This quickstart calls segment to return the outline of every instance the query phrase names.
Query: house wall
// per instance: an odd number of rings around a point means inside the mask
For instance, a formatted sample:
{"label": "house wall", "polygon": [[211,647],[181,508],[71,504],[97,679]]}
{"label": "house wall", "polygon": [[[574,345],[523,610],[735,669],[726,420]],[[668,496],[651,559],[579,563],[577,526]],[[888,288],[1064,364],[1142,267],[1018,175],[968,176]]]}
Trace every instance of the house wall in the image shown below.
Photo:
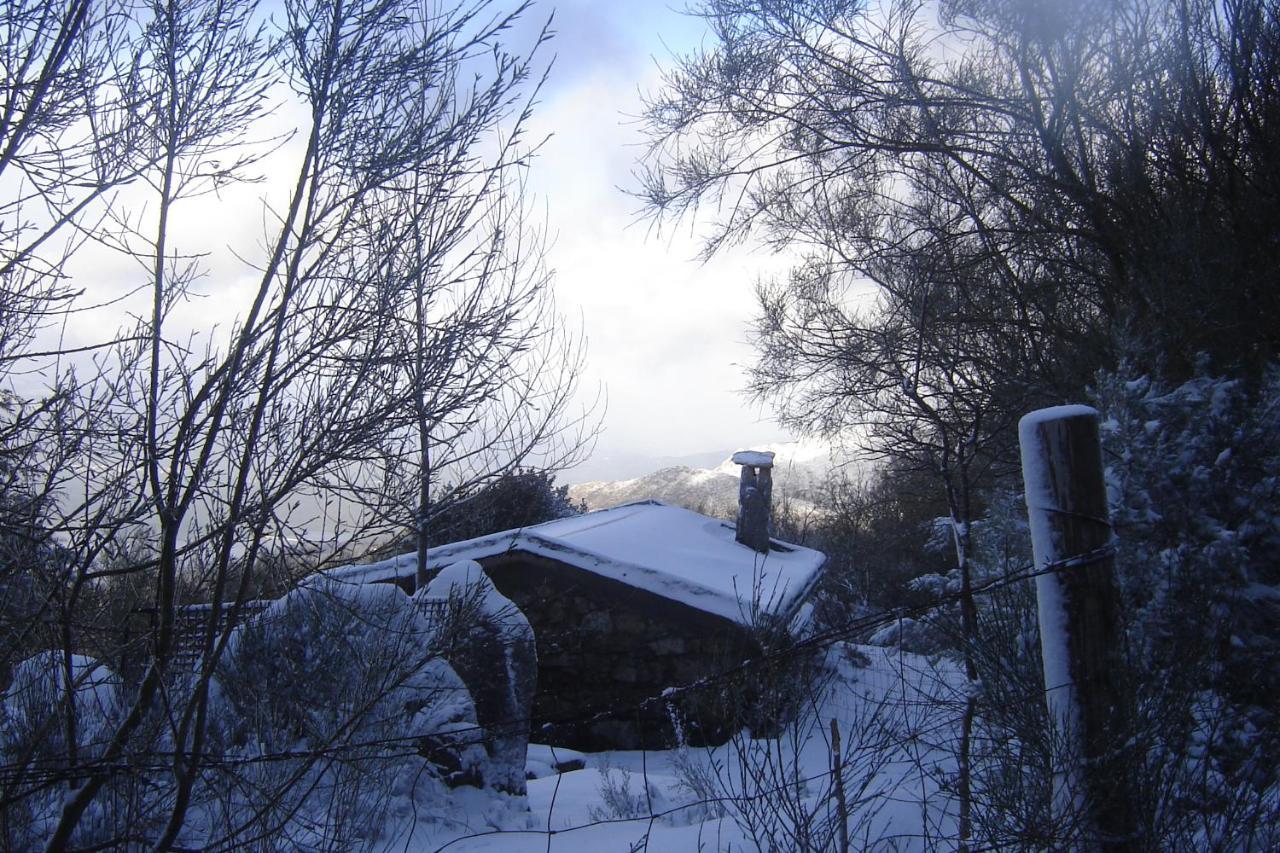
{"label": "house wall", "polygon": [[[522,609],[535,631],[538,657],[538,680],[531,740],[585,750],[663,748],[673,744],[676,734],[668,702],[645,702],[672,686],[685,686],[732,669],[746,657],[760,653],[757,645],[742,626],[661,597],[556,561],[515,551],[480,561],[500,592]],[[682,693],[672,701],[686,739],[692,744],[721,743],[742,723],[739,691],[723,681]]]}

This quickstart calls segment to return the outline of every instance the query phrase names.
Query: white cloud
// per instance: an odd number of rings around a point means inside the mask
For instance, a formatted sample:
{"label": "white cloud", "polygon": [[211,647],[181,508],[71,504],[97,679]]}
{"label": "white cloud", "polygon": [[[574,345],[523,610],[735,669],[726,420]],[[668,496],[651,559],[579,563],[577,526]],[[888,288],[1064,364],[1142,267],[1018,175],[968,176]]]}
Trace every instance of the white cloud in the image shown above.
{"label": "white cloud", "polygon": [[599,4],[586,9],[571,4],[557,11],[557,54],[574,54],[575,61],[557,65],[535,118],[535,135],[552,134],[533,169],[532,189],[546,202],[555,243],[549,259],[557,272],[557,294],[562,309],[571,316],[581,314],[589,342],[590,377],[608,388],[609,408],[601,450],[677,455],[776,439],[783,433],[739,393],[746,381],[743,368],[753,357],[745,338],[754,310],[753,285],[759,276],[781,270],[781,260],[762,251],[737,250],[703,264],[694,260],[699,245],[686,227],[667,227],[661,235],[636,214],[641,204],[621,189],[633,184],[631,173],[642,150],[643,136],[634,118],[642,109],[640,93],[660,83],[652,56],[665,54],[664,44],[685,49],[697,43],[702,25],[656,4]]}
{"label": "white cloud", "polygon": [[[561,310],[571,319],[581,316],[589,340],[586,400],[593,398],[597,383],[607,386],[609,405],[600,451],[680,455],[781,439],[786,435],[740,394],[753,353],[745,341],[753,310],[752,286],[760,274],[779,271],[784,263],[765,252],[733,251],[704,264],[693,260],[699,246],[687,226],[666,228],[660,237],[638,214],[639,202],[623,193],[642,149],[643,137],[635,117],[642,111],[641,94],[659,86],[659,63],[669,61],[669,50],[692,50],[704,36],[701,21],[678,14],[664,1],[616,3],[568,0],[557,4],[550,52],[558,55],[554,70],[535,112],[531,138],[552,134],[530,174],[539,211],[545,206],[555,241],[550,253]],[[175,325],[206,329],[216,322],[225,333],[256,283],[254,270],[235,256],[262,257],[262,198],[277,200],[288,193],[294,149],[286,146],[257,169],[268,180],[180,204],[173,241],[183,252],[202,253],[206,274],[193,289],[199,295],[179,309]],[[89,299],[106,299],[124,292],[146,276],[133,259],[92,245],[76,257],[70,272],[89,287]],[[81,315],[69,322],[68,343],[101,340],[114,327],[99,315]],[[263,134],[279,132],[306,118],[286,108]],[[117,311],[146,311],[147,293]],[[528,25],[541,24],[536,6]]]}

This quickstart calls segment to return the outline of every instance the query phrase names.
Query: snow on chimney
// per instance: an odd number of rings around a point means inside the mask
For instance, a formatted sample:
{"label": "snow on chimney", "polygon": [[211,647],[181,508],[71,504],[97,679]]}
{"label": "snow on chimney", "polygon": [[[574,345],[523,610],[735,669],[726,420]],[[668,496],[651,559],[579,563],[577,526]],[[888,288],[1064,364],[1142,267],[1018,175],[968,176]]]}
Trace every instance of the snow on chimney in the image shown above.
{"label": "snow on chimney", "polygon": [[735,540],[761,553],[767,553],[769,549],[769,530],[770,524],[772,479],[771,472],[775,453],[767,451],[740,451],[733,454],[732,463],[742,466],[739,493],[739,506]]}

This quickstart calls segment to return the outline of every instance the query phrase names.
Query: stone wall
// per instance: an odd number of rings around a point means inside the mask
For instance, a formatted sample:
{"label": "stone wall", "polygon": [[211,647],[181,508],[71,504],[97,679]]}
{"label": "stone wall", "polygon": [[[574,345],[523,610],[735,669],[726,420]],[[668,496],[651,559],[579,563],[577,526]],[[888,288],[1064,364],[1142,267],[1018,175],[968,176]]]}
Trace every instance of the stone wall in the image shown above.
{"label": "stone wall", "polygon": [[[670,687],[685,686],[732,668],[760,649],[741,626],[651,593],[549,559],[513,552],[480,561],[500,592],[521,608],[533,627],[537,642],[538,682],[531,740],[586,750],[670,747],[677,734],[666,702],[643,703]],[[672,703],[687,739],[692,744],[722,743],[740,723],[739,692],[720,683],[681,693]]]}
{"label": "stone wall", "polygon": [[[670,746],[675,736],[672,715],[665,702],[642,704],[670,687],[688,685],[732,667],[757,649],[744,630],[732,623],[650,593],[550,560],[513,552],[484,562],[497,587],[521,607],[533,626],[538,645],[539,679],[534,716],[548,727],[532,733],[533,739],[587,750]],[[693,691],[673,701],[687,738],[693,743],[722,742],[733,729],[732,709],[720,701],[721,685]]]}

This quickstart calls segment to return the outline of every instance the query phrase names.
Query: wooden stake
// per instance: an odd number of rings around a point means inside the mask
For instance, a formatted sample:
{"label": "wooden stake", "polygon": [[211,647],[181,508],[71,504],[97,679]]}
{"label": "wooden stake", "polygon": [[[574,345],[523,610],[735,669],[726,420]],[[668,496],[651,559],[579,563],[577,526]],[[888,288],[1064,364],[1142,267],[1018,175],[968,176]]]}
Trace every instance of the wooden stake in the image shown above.
{"label": "wooden stake", "polygon": [[837,804],[837,826],[839,846],[837,850],[841,853],[848,853],[849,849],[848,830],[848,811],[843,776],[843,759],[839,728],[836,718],[832,717],[830,721],[831,739],[831,758]]}
{"label": "wooden stake", "polygon": [[1109,522],[1096,411],[1085,406],[1066,406],[1031,412],[1019,424],[1023,471],[1035,566],[1044,573],[1036,577],[1046,697],[1051,719],[1068,751],[1062,767],[1055,767],[1054,818],[1061,827],[1083,818],[1083,847],[1111,851],[1136,850],[1136,823],[1127,757],[1121,748],[1129,732],[1129,714],[1117,681],[1122,660],[1118,597],[1113,578],[1112,532]]}

